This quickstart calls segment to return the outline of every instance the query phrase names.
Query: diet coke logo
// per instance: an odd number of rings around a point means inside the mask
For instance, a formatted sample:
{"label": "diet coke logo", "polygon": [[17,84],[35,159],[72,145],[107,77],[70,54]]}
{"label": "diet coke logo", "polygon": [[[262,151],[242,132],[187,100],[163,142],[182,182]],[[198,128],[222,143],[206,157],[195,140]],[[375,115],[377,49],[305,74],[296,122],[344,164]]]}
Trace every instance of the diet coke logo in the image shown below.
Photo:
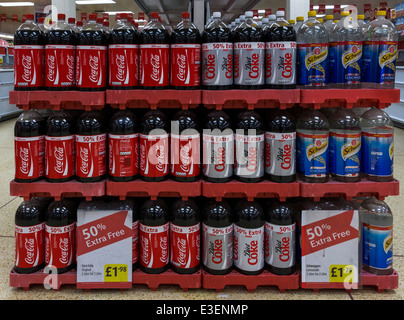
{"label": "diet coke logo", "polygon": [[23,55],[22,58],[23,73],[22,77],[24,81],[29,82],[31,82],[32,78],[32,73],[33,61],[32,57],[27,55]]}
{"label": "diet coke logo", "polygon": [[186,55],[182,54],[177,54],[177,60],[178,70],[177,77],[180,81],[184,82],[186,78],[186,67],[187,63],[186,59]]}
{"label": "diet coke logo", "polygon": [[154,81],[159,81],[160,79],[161,60],[160,55],[155,54],[151,54],[150,62],[152,66],[152,70],[151,77]]}
{"label": "diet coke logo", "polygon": [[89,64],[91,69],[89,77],[90,81],[96,83],[98,82],[100,75],[100,66],[99,57],[95,56],[90,56],[89,60]]}
{"label": "diet coke logo", "polygon": [[116,77],[118,81],[124,82],[125,78],[125,72],[126,62],[125,55],[119,55],[118,53],[115,60],[117,68],[116,73]]}

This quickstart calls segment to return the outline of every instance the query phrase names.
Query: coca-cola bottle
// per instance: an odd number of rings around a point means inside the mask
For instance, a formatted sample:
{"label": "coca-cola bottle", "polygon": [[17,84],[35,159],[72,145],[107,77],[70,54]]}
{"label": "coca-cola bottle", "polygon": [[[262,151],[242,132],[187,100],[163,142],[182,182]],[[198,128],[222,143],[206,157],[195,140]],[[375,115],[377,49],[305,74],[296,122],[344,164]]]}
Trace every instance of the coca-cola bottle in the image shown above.
{"label": "coca-cola bottle", "polygon": [[170,147],[171,161],[171,175],[174,180],[182,182],[192,182],[198,180],[200,177],[200,137],[198,121],[196,114],[188,110],[180,110],[172,117],[172,126],[174,126],[170,135],[171,139]]}
{"label": "coca-cola bottle", "polygon": [[240,200],[236,205],[234,209],[234,265],[237,270],[244,274],[252,275],[261,273],[264,269],[264,225],[265,221],[264,216],[264,212],[261,206],[258,202],[254,201]]}
{"label": "coca-cola bottle", "polygon": [[45,233],[46,237],[45,246],[45,263],[46,267],[51,269],[53,274],[54,269],[59,274],[67,272],[76,267],[76,227],[78,202],[74,200],[65,198],[58,201],[54,201],[48,206],[45,225]]}
{"label": "coca-cola bottle", "polygon": [[170,258],[169,253],[169,216],[167,204],[164,200],[157,198],[159,199],[145,201],[140,210],[139,223],[140,235],[140,266],[141,270],[147,273],[161,273],[167,270],[168,268]]}
{"label": "coca-cola bottle", "polygon": [[210,182],[218,182],[218,183],[230,181],[232,179],[234,159],[234,136],[231,123],[231,119],[228,114],[220,110],[216,110],[210,112],[207,116],[204,128],[202,140],[203,146],[203,175],[204,179]]}
{"label": "coca-cola bottle", "polygon": [[199,87],[200,83],[200,76],[201,68],[200,64],[201,54],[201,40],[199,30],[191,21],[189,12],[184,12],[182,15],[182,21],[174,27],[171,36],[170,57],[171,55],[170,72],[170,86],[176,89],[195,89]]}
{"label": "coca-cola bottle", "polygon": [[206,27],[201,36],[202,48],[202,68],[201,72],[202,80],[202,84],[205,89],[216,90],[220,90],[231,89],[233,85],[233,43],[231,31],[221,20],[221,12],[213,12],[213,20]]}
{"label": "coca-cola bottle", "polygon": [[135,114],[129,110],[120,110],[114,114],[110,121],[108,137],[109,145],[109,179],[113,181],[119,181],[121,182],[134,180],[137,176],[139,171],[139,132],[137,120]]}
{"label": "coca-cola bottle", "polygon": [[232,209],[226,200],[216,201],[210,199],[203,212],[202,221],[202,266],[208,273],[221,275],[229,273],[232,269],[233,263],[233,232]]}
{"label": "coca-cola bottle", "polygon": [[68,24],[72,29],[75,33],[76,35],[79,31],[79,30],[76,25],[76,19],[72,17],[69,17],[68,20]]}
{"label": "coca-cola bottle", "polygon": [[44,86],[44,77],[45,37],[43,32],[40,28],[34,21],[34,14],[26,14],[26,21],[16,30],[14,37],[14,90],[41,90]]}
{"label": "coca-cola bottle", "polygon": [[296,180],[296,120],[288,111],[284,110],[274,109],[269,114],[265,136],[265,171],[269,180],[281,183],[289,183]]}
{"label": "coca-cola bottle", "polygon": [[54,23],[46,34],[45,59],[45,88],[48,90],[71,90],[75,84],[75,47],[76,35],[74,31],[65,20],[65,14],[58,14],[58,20]]}
{"label": "coca-cola bottle", "polygon": [[15,219],[15,264],[13,270],[18,273],[27,274],[36,272],[42,269],[45,264],[45,219],[47,207],[50,203],[50,199],[44,198],[31,198],[30,200],[22,202],[16,210]]}
{"label": "coca-cola bottle", "polygon": [[78,118],[76,141],[76,179],[81,182],[95,182],[103,180],[107,174],[107,148],[105,124],[102,115],[97,111],[86,111]]}
{"label": "coca-cola bottle", "polygon": [[236,122],[235,145],[234,174],[240,181],[247,182],[257,182],[263,179],[264,173],[264,157],[265,149],[264,126],[260,115],[256,111],[247,110],[249,111],[244,111],[238,114]]}
{"label": "coca-cola bottle", "polygon": [[140,173],[141,178],[146,181],[158,181],[167,180],[169,173],[169,142],[168,123],[166,115],[159,110],[151,110],[146,112],[142,118],[141,123],[139,143]]}
{"label": "coca-cola bottle", "polygon": [[76,124],[74,118],[69,113],[64,110],[56,111],[49,116],[47,122],[47,130],[45,138],[45,177],[47,181],[54,182],[62,182],[70,180],[74,177],[76,168],[75,165],[76,158],[75,149],[75,142]]}
{"label": "coca-cola bottle", "polygon": [[107,83],[107,55],[108,51],[107,42],[107,36],[102,26],[96,23],[97,14],[89,14],[89,21],[84,24],[77,38],[76,55],[76,86],[79,91],[100,91],[105,90]]}
{"label": "coca-cola bottle", "polygon": [[193,200],[186,200],[178,199],[173,205],[171,209],[170,236],[170,258],[171,268],[176,272],[182,274],[190,274],[196,272],[200,267],[200,215],[199,208]]}
{"label": "coca-cola bottle", "polygon": [[139,64],[140,68],[140,85],[145,89],[166,89],[169,85],[169,59],[170,37],[168,32],[162,23],[158,20],[158,13],[152,11],[151,16],[151,20],[143,29],[140,35],[140,43],[139,47],[140,53],[140,60]]}
{"label": "coca-cola bottle", "polygon": [[42,179],[45,173],[45,144],[46,122],[44,117],[34,110],[27,110],[20,115],[17,120],[14,127],[14,140],[15,162],[15,181],[20,182],[33,182]]}
{"label": "coca-cola bottle", "polygon": [[238,26],[234,33],[234,87],[240,89],[258,89],[262,88],[265,82],[265,71],[264,67],[265,63],[265,40],[261,28],[256,27],[253,18],[253,12],[248,10],[245,14],[246,20]]}
{"label": "coca-cola bottle", "polygon": [[118,17],[109,34],[109,47],[108,51],[109,61],[108,67],[109,73],[109,88],[121,90],[126,89],[133,89],[137,87],[139,83],[138,78],[138,48],[139,36],[136,30],[128,21],[128,14],[122,12]]}

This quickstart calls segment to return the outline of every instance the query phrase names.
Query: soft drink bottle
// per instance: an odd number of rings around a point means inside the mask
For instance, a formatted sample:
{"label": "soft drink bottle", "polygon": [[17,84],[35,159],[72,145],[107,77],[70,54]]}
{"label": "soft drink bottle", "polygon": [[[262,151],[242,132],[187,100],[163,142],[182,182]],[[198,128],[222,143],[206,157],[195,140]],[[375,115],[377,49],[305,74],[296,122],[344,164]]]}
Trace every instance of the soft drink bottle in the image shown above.
{"label": "soft drink bottle", "polygon": [[304,17],[303,16],[299,16],[297,17],[296,18],[296,23],[293,28],[294,28],[294,29],[297,35],[298,30],[302,25],[304,21]]}
{"label": "soft drink bottle", "polygon": [[27,20],[19,26],[14,36],[14,90],[40,90],[44,88],[45,52],[45,35],[38,25],[34,21],[34,14],[26,14]]}
{"label": "soft drink bottle", "polygon": [[139,83],[138,79],[139,75],[138,72],[139,68],[138,64],[139,36],[136,30],[128,21],[128,14],[122,13],[118,17],[109,34],[108,56],[109,84],[110,89],[124,90],[125,89],[133,89],[137,87]]}
{"label": "soft drink bottle", "polygon": [[357,21],[362,33],[363,38],[363,40],[366,32],[367,27],[368,29],[369,24],[365,22],[365,16],[363,15],[357,15]]}
{"label": "soft drink bottle", "polygon": [[333,15],[327,15],[326,14],[325,19],[324,25],[326,29],[327,29],[329,33],[334,29],[335,25],[334,21],[333,23],[334,17]]}
{"label": "soft drink bottle", "polygon": [[170,69],[170,86],[177,89],[195,89],[199,87],[201,74],[201,40],[199,31],[195,25],[190,21],[190,12],[183,12],[181,23],[172,29],[171,38],[170,54],[171,58]]}
{"label": "soft drink bottle", "polygon": [[68,20],[68,24],[75,33],[76,35],[79,31],[79,30],[76,25],[76,19],[72,17],[69,17]]}
{"label": "soft drink bottle", "polygon": [[263,34],[260,28],[257,28],[254,24],[252,11],[247,11],[245,14],[246,20],[239,26],[234,34],[234,84],[235,88],[244,89],[257,89],[262,88],[265,82],[264,66],[265,64],[265,42]]}
{"label": "soft drink bottle", "polygon": [[17,120],[14,127],[14,141],[15,163],[15,181],[20,182],[32,182],[37,181],[43,178],[45,173],[45,144],[46,122],[43,116],[34,110],[27,110],[20,115]]}
{"label": "soft drink bottle", "polygon": [[297,62],[298,74],[298,79],[297,83],[302,87],[314,87],[314,88],[327,86],[329,83],[329,37],[326,29],[316,18],[316,11],[309,11],[307,19],[298,30],[297,34],[298,50]]}
{"label": "soft drink bottle", "polygon": [[40,17],[37,19],[38,23],[37,24],[38,26],[44,34],[47,32],[47,28],[45,26],[44,21],[45,23],[45,19],[44,17]]}
{"label": "soft drink bottle", "polygon": [[233,41],[231,32],[221,20],[221,12],[214,12],[212,22],[208,24],[202,34],[202,67],[201,71],[202,79],[202,84],[205,89],[216,90],[223,90],[232,88],[233,82]]}
{"label": "soft drink bottle", "polygon": [[158,19],[158,13],[152,12],[150,16],[151,20],[142,31],[140,35],[140,59],[139,63],[140,69],[140,85],[145,89],[166,89],[169,85],[169,59],[170,37],[168,31]]}
{"label": "soft drink bottle", "polygon": [[89,21],[84,24],[77,38],[76,55],[76,86],[79,91],[98,91],[105,90],[107,83],[107,55],[108,51],[107,42],[107,36],[102,26],[96,23],[97,14],[89,14]]}

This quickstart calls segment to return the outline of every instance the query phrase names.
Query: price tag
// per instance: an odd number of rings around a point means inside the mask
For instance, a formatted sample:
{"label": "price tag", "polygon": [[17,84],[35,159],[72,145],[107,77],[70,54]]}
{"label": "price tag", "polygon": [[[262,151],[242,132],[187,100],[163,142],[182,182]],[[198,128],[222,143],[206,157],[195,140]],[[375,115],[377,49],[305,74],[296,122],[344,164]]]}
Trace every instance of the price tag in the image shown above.
{"label": "price tag", "polygon": [[330,265],[329,272],[329,282],[340,283],[352,283],[353,281],[356,277],[356,267],[352,265]]}
{"label": "price tag", "polygon": [[128,280],[128,268],[126,264],[106,264],[104,267],[104,282],[127,282]]}

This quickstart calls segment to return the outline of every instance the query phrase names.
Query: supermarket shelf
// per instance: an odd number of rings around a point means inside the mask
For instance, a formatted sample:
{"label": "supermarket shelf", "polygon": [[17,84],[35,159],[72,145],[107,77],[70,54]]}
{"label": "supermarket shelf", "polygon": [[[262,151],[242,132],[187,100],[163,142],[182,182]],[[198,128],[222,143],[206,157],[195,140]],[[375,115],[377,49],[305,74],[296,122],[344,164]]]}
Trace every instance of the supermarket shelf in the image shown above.
{"label": "supermarket shelf", "polygon": [[227,108],[245,108],[249,109],[262,108],[275,108],[277,107],[281,109],[292,107],[300,101],[300,89],[282,90],[263,89],[259,90],[243,90],[231,89],[229,90],[202,90],[202,102],[205,107],[219,110]]}
{"label": "supermarket shelf", "polygon": [[156,90],[137,89],[133,90],[106,90],[106,103],[121,109],[130,108],[148,108],[152,109],[161,108],[180,108],[185,109],[197,107],[201,102],[201,90],[178,90],[172,89]]}
{"label": "supermarket shelf", "polygon": [[14,180],[10,182],[10,195],[22,197],[26,200],[28,200],[33,197],[54,197],[56,201],[60,200],[63,197],[84,197],[87,201],[91,201],[93,197],[105,196],[105,181],[89,183],[82,183],[74,180],[60,183],[53,183],[42,180],[37,182],[23,183]]}
{"label": "supermarket shelf", "polygon": [[181,197],[184,201],[190,197],[196,197],[201,195],[201,181],[191,182],[178,182],[170,179],[158,182],[147,182],[139,179],[128,182],[118,182],[107,180],[106,183],[106,194],[109,196],[118,196],[120,200],[124,200],[128,197],[149,197],[154,200],[158,197]]}
{"label": "supermarket shelf", "polygon": [[33,109],[50,109],[59,110],[63,108],[66,109],[83,109],[87,111],[94,109],[102,109],[105,105],[105,91],[51,91],[41,90],[39,91],[10,91],[9,96],[9,103],[15,105],[19,108],[24,110]]}

